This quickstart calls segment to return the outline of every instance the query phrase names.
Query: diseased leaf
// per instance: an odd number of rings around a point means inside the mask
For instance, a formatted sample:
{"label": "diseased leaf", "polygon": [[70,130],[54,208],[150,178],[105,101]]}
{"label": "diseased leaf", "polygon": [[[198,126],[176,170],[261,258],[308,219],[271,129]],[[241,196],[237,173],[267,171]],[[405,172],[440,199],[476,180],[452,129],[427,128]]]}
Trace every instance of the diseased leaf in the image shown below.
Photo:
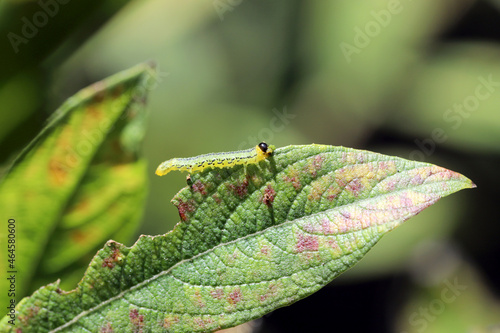
{"label": "diseased leaf", "polygon": [[[146,192],[146,163],[139,158],[137,146],[141,141],[140,128],[145,131],[143,104],[152,70],[149,65],[141,65],[85,88],[73,96],[57,110],[47,126],[20,155],[0,185],[0,210],[3,222],[14,218],[16,229],[16,259],[13,267],[6,267],[6,261],[2,260],[0,266],[1,271],[16,271],[16,296],[20,299],[36,283],[32,279],[47,279],[48,273],[60,277],[63,270],[83,259],[87,262],[95,252],[111,237],[118,237],[125,241],[134,231],[141,214]],[[6,228],[1,228],[0,235],[2,248],[6,248]],[[8,280],[2,279],[0,283],[1,290],[8,290]],[[2,293],[2,305],[6,305],[8,293]],[[135,132],[129,133],[133,127]]]}
{"label": "diseased leaf", "polygon": [[211,170],[191,175],[190,185],[178,193],[172,202],[178,207],[181,220],[171,232],[161,236],[142,236],[131,249],[111,240],[97,254],[76,290],[62,293],[57,282],[40,289],[18,305],[18,321],[15,327],[8,325],[6,317],[1,328],[21,328],[23,332],[139,331],[158,332],[207,332],[236,325],[261,316],[279,307],[288,305],[315,292],[357,262],[383,235],[440,198],[464,188],[471,188],[475,185],[462,175],[430,164],[341,147],[311,145],[286,147],[276,150],[273,157],[257,165]]}

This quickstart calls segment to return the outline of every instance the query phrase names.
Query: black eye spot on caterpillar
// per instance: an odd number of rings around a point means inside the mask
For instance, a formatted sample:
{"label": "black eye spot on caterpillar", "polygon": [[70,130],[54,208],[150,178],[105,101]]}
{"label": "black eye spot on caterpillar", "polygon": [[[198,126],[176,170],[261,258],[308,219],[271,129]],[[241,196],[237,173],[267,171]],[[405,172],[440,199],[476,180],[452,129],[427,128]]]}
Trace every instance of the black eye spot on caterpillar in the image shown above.
{"label": "black eye spot on caterpillar", "polygon": [[263,151],[261,152],[266,153],[269,147],[265,142],[262,142],[258,144],[258,147]]}
{"label": "black eye spot on caterpillar", "polygon": [[211,168],[215,167],[220,168],[232,167],[236,165],[244,165],[257,163],[271,156],[275,148],[275,145],[269,145],[264,142],[262,142],[255,146],[246,150],[227,152],[205,154],[194,157],[182,158],[174,158],[161,163],[156,170],[157,175],[162,176],[174,170],[193,172],[200,172],[207,168]]}

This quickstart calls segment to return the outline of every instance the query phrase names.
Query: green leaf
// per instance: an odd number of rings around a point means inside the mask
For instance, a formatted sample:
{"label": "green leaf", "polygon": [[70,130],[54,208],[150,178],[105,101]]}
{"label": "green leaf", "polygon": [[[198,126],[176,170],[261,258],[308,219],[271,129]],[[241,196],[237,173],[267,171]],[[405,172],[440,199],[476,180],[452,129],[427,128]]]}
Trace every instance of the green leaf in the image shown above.
{"label": "green leaf", "polygon": [[[87,263],[93,254],[111,237],[115,236],[126,242],[139,221],[146,193],[146,163],[138,156],[138,148],[145,130],[145,114],[143,106],[152,72],[150,65],[143,64],[97,83],[75,94],[57,110],[47,126],[21,154],[0,184],[0,209],[2,221],[15,220],[15,264],[11,268],[5,260],[0,261],[0,268],[3,272],[16,271],[16,296],[19,300],[32,286],[39,287],[34,279],[46,281],[48,273],[60,277],[63,270],[80,261]],[[0,231],[1,248],[7,248],[7,229],[3,227]],[[1,279],[1,290],[9,290],[9,281]],[[1,293],[2,307],[8,303],[7,293]]]}
{"label": "green leaf", "polygon": [[430,164],[341,147],[311,145],[307,146],[290,146],[278,149],[273,157],[257,165],[203,171],[190,177],[188,186],[177,194],[172,202],[178,207],[181,220],[173,231],[161,236],[142,236],[131,249],[111,240],[97,254],[76,290],[69,292],[60,291],[59,281],[40,289],[17,306],[18,321],[11,327],[6,316],[0,328],[12,331],[19,327],[24,332],[140,331],[155,332],[207,332],[236,325],[261,316],[279,307],[288,305],[313,293],[359,261],[370,248],[386,233],[444,196],[465,188],[476,187],[471,181],[460,174]]}

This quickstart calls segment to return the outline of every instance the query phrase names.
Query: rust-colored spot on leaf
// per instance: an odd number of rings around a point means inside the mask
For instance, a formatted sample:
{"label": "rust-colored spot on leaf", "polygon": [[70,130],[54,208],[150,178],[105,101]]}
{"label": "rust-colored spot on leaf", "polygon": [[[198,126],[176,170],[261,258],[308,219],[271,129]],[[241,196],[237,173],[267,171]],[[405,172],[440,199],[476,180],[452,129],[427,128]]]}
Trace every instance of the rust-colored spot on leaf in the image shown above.
{"label": "rust-colored spot on leaf", "polygon": [[131,309],[129,313],[129,317],[132,324],[134,326],[133,331],[135,333],[141,333],[143,332],[144,320],[144,316],[139,314],[138,309]]}
{"label": "rust-colored spot on leaf", "polygon": [[205,187],[205,185],[199,180],[197,180],[191,187],[194,192],[198,192],[203,195],[206,195],[207,193]]}
{"label": "rust-colored spot on leaf", "polygon": [[107,258],[103,260],[102,266],[103,268],[106,267],[111,269],[114,268],[115,264],[109,259]]}
{"label": "rust-colored spot on leaf", "polygon": [[241,198],[244,198],[248,193],[248,187],[249,183],[248,179],[245,179],[244,181],[239,184],[235,185],[233,184],[229,184],[228,186],[235,194]]}
{"label": "rust-colored spot on leaf", "polygon": [[104,259],[102,265],[102,267],[114,268],[115,264],[121,261],[123,257],[123,256],[119,248],[114,248],[110,256]]}
{"label": "rust-colored spot on leaf", "polygon": [[189,217],[188,215],[195,210],[195,206],[190,199],[186,202],[182,201],[183,202],[179,202],[178,207],[179,214],[182,221],[187,221]]}
{"label": "rust-colored spot on leaf", "polygon": [[219,204],[222,202],[222,201],[218,194],[216,194],[216,193],[212,195],[212,197],[218,205]]}
{"label": "rust-colored spot on leaf", "polygon": [[52,159],[49,163],[49,174],[53,184],[58,186],[63,184],[66,182],[68,173],[69,173],[69,167],[58,160],[56,159]]}
{"label": "rust-colored spot on leaf", "polygon": [[273,187],[269,184],[268,184],[264,192],[263,199],[262,197],[262,202],[267,206],[269,207],[272,206],[276,193]]}
{"label": "rust-colored spot on leaf", "polygon": [[205,307],[206,305],[203,301],[203,299],[202,295],[201,295],[199,290],[196,290],[194,293],[194,301],[196,305],[197,306],[201,308]]}
{"label": "rust-colored spot on leaf", "polygon": [[85,243],[87,242],[88,234],[79,229],[74,229],[70,234],[70,238],[76,243]]}
{"label": "rust-colored spot on leaf", "polygon": [[[101,100],[97,103],[89,103],[86,107],[86,115],[92,119],[100,119],[102,116],[102,111],[101,113],[99,102],[100,104]],[[98,97],[98,95],[95,96]]]}
{"label": "rust-colored spot on leaf", "polygon": [[242,293],[240,288],[238,287],[231,292],[229,294],[227,298],[228,302],[233,305],[239,303],[241,300],[242,302]]}
{"label": "rust-colored spot on leaf", "polygon": [[27,311],[27,315],[20,315],[19,314],[18,319],[22,324],[24,326],[28,326],[29,322],[30,319],[37,315],[40,310],[41,309],[37,306],[33,307],[29,307]]}
{"label": "rust-colored spot on leaf", "polygon": [[112,327],[112,324],[108,322],[109,323],[107,323],[103,326],[100,328],[99,332],[102,333],[113,333],[114,331]]}
{"label": "rust-colored spot on leaf", "polygon": [[163,321],[163,327],[168,329],[172,327],[172,325],[178,324],[180,320],[178,315],[168,315]]}

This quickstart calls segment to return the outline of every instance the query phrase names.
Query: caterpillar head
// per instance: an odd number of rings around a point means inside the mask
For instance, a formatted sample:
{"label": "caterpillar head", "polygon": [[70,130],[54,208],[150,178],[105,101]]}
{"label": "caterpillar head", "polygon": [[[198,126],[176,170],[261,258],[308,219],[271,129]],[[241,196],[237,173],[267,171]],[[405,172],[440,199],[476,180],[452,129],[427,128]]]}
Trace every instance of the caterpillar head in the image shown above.
{"label": "caterpillar head", "polygon": [[274,145],[268,145],[267,143],[263,142],[262,142],[257,145],[256,149],[258,157],[258,161],[263,160],[272,155],[275,147]]}

